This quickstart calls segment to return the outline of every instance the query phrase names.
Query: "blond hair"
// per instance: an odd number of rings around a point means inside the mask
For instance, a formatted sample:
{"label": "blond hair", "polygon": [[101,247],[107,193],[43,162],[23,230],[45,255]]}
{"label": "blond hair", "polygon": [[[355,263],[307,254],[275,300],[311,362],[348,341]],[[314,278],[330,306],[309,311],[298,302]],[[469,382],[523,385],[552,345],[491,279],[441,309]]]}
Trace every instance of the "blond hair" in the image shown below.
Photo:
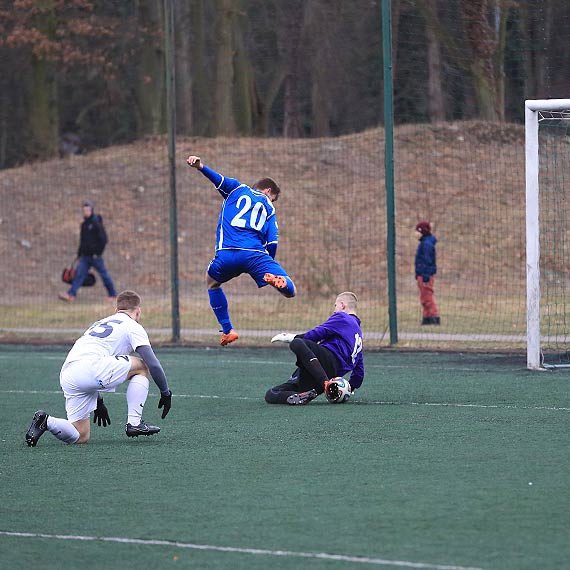
{"label": "blond hair", "polygon": [[356,294],[350,291],[346,291],[341,293],[336,297],[346,304],[347,308],[351,311],[355,311],[357,308],[357,304],[358,300]]}
{"label": "blond hair", "polygon": [[134,310],[139,307],[141,303],[141,299],[140,295],[133,291],[129,290],[125,290],[118,294],[116,302],[117,310],[122,311],[130,311]]}

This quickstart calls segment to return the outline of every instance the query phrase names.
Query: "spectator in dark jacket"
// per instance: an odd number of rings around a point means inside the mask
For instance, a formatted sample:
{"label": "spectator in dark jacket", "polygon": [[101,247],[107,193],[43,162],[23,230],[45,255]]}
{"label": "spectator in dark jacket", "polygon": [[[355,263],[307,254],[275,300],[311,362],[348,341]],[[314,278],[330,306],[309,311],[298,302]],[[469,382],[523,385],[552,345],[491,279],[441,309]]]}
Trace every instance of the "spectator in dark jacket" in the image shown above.
{"label": "spectator in dark jacket", "polygon": [[74,302],[78,290],[83,284],[90,268],[93,267],[100,275],[108,294],[109,300],[114,301],[116,297],[116,291],[112,280],[105,266],[102,255],[108,240],[101,216],[94,213],[94,207],[92,202],[86,200],[83,205],[83,213],[84,219],[80,228],[80,242],[77,254],[77,264],[75,276],[68,292],[59,294],[60,299],[67,302]]}
{"label": "spectator in dark jacket", "polygon": [[416,225],[415,229],[419,239],[419,243],[415,257],[415,273],[416,279],[420,293],[420,300],[423,312],[422,325],[440,325],[440,320],[439,310],[435,302],[434,295],[434,277],[437,271],[436,258],[436,251],[435,246],[438,239],[430,233],[432,232],[431,224],[427,221],[421,221]]}

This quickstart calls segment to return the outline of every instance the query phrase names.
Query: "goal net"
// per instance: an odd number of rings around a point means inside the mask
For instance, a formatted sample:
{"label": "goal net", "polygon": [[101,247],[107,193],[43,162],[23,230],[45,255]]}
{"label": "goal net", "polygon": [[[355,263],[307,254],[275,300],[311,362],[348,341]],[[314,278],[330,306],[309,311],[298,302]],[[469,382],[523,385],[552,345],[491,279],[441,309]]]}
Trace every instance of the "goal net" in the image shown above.
{"label": "goal net", "polygon": [[570,99],[526,101],[525,119],[526,137],[526,227],[527,249],[527,366],[531,369],[558,367],[570,367]]}

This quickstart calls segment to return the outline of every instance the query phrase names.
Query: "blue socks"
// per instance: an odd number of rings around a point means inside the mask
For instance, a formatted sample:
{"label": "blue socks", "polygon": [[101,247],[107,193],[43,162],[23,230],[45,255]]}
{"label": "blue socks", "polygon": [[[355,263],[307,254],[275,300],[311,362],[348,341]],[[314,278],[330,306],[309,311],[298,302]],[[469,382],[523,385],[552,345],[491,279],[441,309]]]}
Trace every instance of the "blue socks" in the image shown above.
{"label": "blue socks", "polygon": [[208,289],[210,305],[216,317],[222,328],[222,332],[226,334],[233,328],[229,316],[227,299],[221,287],[213,289]]}

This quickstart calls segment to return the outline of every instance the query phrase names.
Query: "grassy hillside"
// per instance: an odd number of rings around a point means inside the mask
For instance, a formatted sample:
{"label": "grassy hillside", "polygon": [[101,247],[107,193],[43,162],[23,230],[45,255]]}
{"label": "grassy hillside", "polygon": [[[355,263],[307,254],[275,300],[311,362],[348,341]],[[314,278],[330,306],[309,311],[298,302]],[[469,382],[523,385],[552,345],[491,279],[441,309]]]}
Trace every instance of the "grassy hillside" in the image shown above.
{"label": "grassy hillside", "polygon": [[[273,176],[283,189],[277,208],[280,231],[278,259],[297,282],[299,298],[286,303],[268,289],[259,291],[247,276],[228,284],[228,296],[247,308],[235,316],[266,329],[268,317],[276,328],[302,319],[310,306],[321,315],[337,291],[350,289],[358,293],[372,330],[385,330],[387,321],[386,202],[384,180],[384,130],[376,129],[335,139],[178,139],[177,164],[180,287],[187,321],[213,327],[204,290],[204,271],[213,253],[216,226],[221,199],[206,178],[184,164],[187,154],[194,153],[220,172],[250,184],[262,176]],[[493,313],[500,327],[519,328],[524,281],[524,130],[522,126],[469,123],[398,126],[395,140],[397,280],[403,322],[416,323],[418,314],[413,265],[416,244],[413,227],[421,218],[432,221],[438,240],[438,299],[444,306],[450,331],[468,315],[472,328],[484,330],[483,313]],[[38,311],[24,317],[26,307],[47,306],[64,287],[60,280],[63,267],[76,253],[82,201],[89,197],[105,221],[110,240],[105,258],[119,289],[135,288],[160,307],[168,323],[170,290],[169,193],[165,139],[149,139],[68,159],[31,164],[0,172],[1,231],[3,271],[0,276],[0,301],[13,320],[38,320]],[[82,291],[78,304],[93,306],[105,296],[101,284]]]}

